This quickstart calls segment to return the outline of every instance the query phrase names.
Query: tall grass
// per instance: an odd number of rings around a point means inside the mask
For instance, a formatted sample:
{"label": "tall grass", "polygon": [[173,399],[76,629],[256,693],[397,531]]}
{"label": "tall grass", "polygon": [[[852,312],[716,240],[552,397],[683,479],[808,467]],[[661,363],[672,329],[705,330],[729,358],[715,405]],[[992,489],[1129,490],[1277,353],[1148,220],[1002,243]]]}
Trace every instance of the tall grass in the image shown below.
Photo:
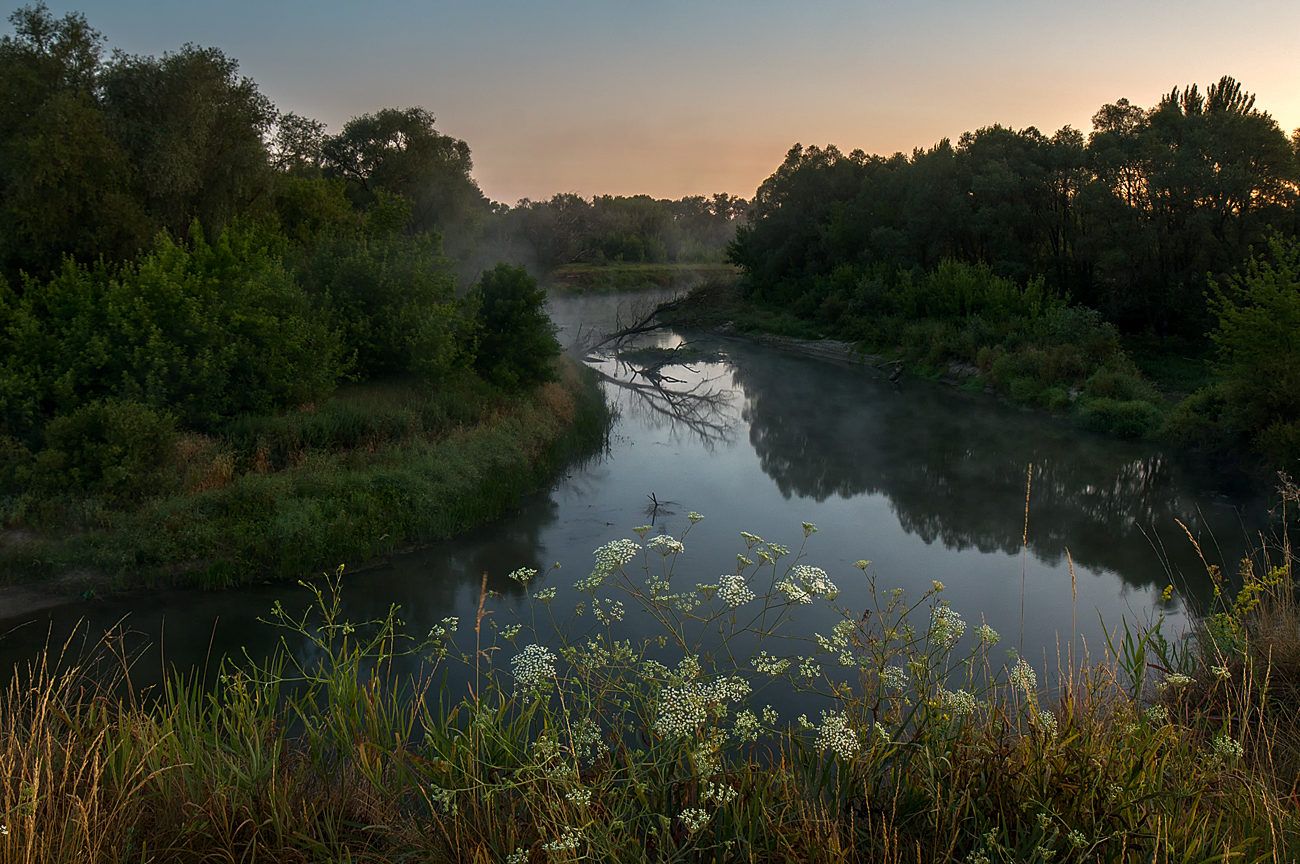
{"label": "tall grass", "polygon": [[[216,683],[176,678],[159,692],[133,693],[116,639],[105,638],[95,667],[54,650],[12,679],[0,702],[0,861],[672,861],[922,862],[1293,861],[1300,853],[1296,766],[1300,626],[1289,543],[1272,549],[1268,569],[1243,573],[1243,584],[1181,649],[1158,632],[1126,630],[1100,658],[1066,657],[1053,677],[1022,659],[998,660],[997,633],[967,625],[937,583],[918,597],[877,586],[869,562],[834,577],[807,562],[816,527],[805,524],[799,549],[743,534],[734,571],[702,584],[683,564],[699,515],[691,513],[692,528],[676,539],[644,527],[597,550],[593,567],[569,588],[526,567],[509,574],[530,592],[530,606],[517,617],[497,616],[485,587],[474,621],[445,619],[426,634],[407,635],[396,607],[377,621],[347,620],[342,575],[306,585],[314,603],[299,617],[277,604],[266,620],[286,636],[281,650],[264,662],[227,663]],[[845,578],[863,580],[868,600],[865,610],[837,606]],[[657,634],[641,642],[622,637],[632,617],[656,623]],[[807,714],[782,717],[766,703],[794,693]],[[830,609],[835,625],[809,632],[807,613]],[[574,609],[583,628],[549,626]]]}
{"label": "tall grass", "polygon": [[323,405],[286,414],[240,418],[218,439],[183,438],[174,459],[175,487],[128,508],[94,510],[75,520],[29,518],[40,538],[0,553],[0,581],[91,571],[110,585],[177,584],[225,588],[253,578],[292,578],[348,560],[365,561],[413,544],[445,538],[502,515],[522,497],[545,484],[566,461],[599,448],[609,420],[598,385],[567,360],[560,379],[508,400],[476,378],[444,394],[402,383],[356,386]]}

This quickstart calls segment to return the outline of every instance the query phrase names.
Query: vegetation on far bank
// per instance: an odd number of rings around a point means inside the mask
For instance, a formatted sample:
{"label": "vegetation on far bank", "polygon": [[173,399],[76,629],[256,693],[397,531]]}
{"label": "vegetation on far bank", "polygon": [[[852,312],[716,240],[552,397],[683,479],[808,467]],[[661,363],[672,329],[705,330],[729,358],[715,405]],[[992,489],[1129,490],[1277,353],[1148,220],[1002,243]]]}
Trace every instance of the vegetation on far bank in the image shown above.
{"label": "vegetation on far bank", "polygon": [[[16,863],[166,859],[548,862],[748,861],[1035,864],[1107,861],[1288,861],[1299,855],[1300,625],[1292,551],[1285,539],[1242,566],[1237,592],[1214,570],[1218,606],[1187,642],[1168,639],[1157,623],[1112,622],[1104,657],[1088,656],[1072,643],[1053,670],[1011,651],[991,628],[972,624],[946,602],[939,581],[918,597],[879,584],[868,561],[831,573],[811,563],[816,527],[806,523],[797,549],[744,533],[733,571],[697,584],[688,562],[697,513],[677,538],[646,526],[601,547],[576,582],[523,566],[503,581],[531,598],[518,617],[496,613],[487,593],[474,620],[444,619],[425,635],[404,632],[398,607],[376,621],[349,620],[344,578],[308,585],[317,602],[301,616],[277,603],[266,621],[284,634],[281,650],[265,661],[227,661],[212,682],[176,676],[159,692],[136,693],[124,682],[130,663],[111,636],[87,658],[51,649],[0,692],[0,857]],[[849,579],[865,584],[866,611],[836,602]],[[772,708],[780,692],[798,694],[808,709],[797,717]],[[622,635],[627,615],[657,630],[642,641]],[[1283,489],[1287,508],[1297,504],[1295,489]],[[806,609],[824,623],[812,632]]]}
{"label": "vegetation on far bank", "polygon": [[702,263],[669,264],[616,262],[612,263],[588,263],[563,265],[550,271],[545,278],[547,288],[568,293],[607,293],[653,289],[684,289],[693,287],[709,279],[733,277],[737,272],[733,265],[718,263],[712,264]]}
{"label": "vegetation on far bank", "polygon": [[[1032,128],[987,127],[928,149],[886,157],[796,145],[758,191],[728,255],[741,270],[738,301],[719,289],[701,292],[692,314],[731,318],[738,327],[807,338],[830,336],[902,361],[921,374],[962,376],[1023,403],[1071,413],[1092,428],[1131,438],[1159,434],[1217,454],[1251,451],[1271,467],[1295,469],[1300,462],[1300,349],[1295,337],[1300,311],[1300,135],[1289,138],[1236,81],[1227,77],[1206,89],[1177,87],[1148,110],[1120,100],[1097,111],[1089,138],[1068,127],[1049,137]],[[713,301],[725,304],[712,312],[699,308]]]}

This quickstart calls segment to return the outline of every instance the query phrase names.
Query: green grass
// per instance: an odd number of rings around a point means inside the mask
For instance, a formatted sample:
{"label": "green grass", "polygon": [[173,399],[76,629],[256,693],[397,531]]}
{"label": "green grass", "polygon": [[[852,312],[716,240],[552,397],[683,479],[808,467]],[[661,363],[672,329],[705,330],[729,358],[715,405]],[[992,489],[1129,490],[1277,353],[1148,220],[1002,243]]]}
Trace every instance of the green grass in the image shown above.
{"label": "green grass", "polygon": [[[1284,862],[1300,856],[1296,744],[1300,729],[1300,625],[1289,545],[1270,550],[1276,557],[1185,644],[1168,642],[1158,629],[1117,628],[1103,658],[1066,651],[1050,689],[1043,668],[1006,654],[991,631],[970,627],[942,599],[941,583],[915,597],[877,587],[867,563],[829,574],[807,568],[811,525],[797,551],[749,535],[735,573],[720,577],[685,572],[673,550],[609,546],[586,589],[561,585],[554,600],[534,599],[516,620],[481,605],[475,620],[445,620],[425,636],[405,634],[396,608],[372,622],[345,618],[342,577],[310,585],[315,607],[300,618],[276,604],[268,620],[285,634],[285,648],[264,662],[226,663],[216,681],[175,678],[160,692],[137,694],[124,684],[118,640],[106,637],[94,666],[60,662],[57,645],[0,691],[0,858],[13,864],[217,860],[284,862],[709,862],[1059,864],[1094,862]],[[775,716],[761,690],[779,683],[807,695],[808,717]],[[838,623],[818,638],[793,626],[801,591]],[[526,626],[578,601],[591,612],[548,638]],[[867,611],[837,607],[831,580],[866,579]],[[624,642],[616,600],[661,636]],[[449,667],[474,685],[468,692],[440,685]],[[422,672],[398,674],[420,657]]]}
{"label": "green grass", "polygon": [[348,387],[320,406],[275,416],[237,418],[221,436],[183,438],[174,456],[169,490],[129,508],[112,509],[92,500],[28,501],[15,507],[36,538],[3,552],[0,569],[7,581],[47,579],[78,572],[89,573],[100,588],[164,584],[226,587],[249,581],[298,578],[345,560],[362,562],[411,545],[449,537],[505,514],[524,495],[545,485],[561,464],[601,442],[609,418],[598,388],[581,370],[566,362],[561,380],[521,396],[505,396],[470,376],[435,394],[411,381]]}

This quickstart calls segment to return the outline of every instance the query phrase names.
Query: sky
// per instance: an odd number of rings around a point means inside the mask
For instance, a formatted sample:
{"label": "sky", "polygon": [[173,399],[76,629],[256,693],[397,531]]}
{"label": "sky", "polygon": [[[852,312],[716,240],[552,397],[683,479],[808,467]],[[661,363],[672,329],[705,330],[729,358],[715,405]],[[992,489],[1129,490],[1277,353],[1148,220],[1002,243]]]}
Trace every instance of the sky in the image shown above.
{"label": "sky", "polygon": [[1288,131],[1300,126],[1300,1],[1246,0],[1232,4],[1155,0],[1026,3],[1007,0],[903,0],[888,2],[729,0],[350,0],[346,2],[287,0],[79,0],[49,0],[52,11],[81,10],[114,48],[155,55],[189,42],[218,47],[236,59],[279,109],[315,117],[336,130],[350,117],[388,106],[422,105],[436,114],[438,130],[469,142],[480,187],[494,200],[542,199],[559,192],[677,196],[723,192],[749,197],[796,141],[881,153],[908,152],[992,123],[1052,131],[1067,124],[1086,131],[1097,108],[1120,97],[1148,107],[1172,87],[1233,74]]}

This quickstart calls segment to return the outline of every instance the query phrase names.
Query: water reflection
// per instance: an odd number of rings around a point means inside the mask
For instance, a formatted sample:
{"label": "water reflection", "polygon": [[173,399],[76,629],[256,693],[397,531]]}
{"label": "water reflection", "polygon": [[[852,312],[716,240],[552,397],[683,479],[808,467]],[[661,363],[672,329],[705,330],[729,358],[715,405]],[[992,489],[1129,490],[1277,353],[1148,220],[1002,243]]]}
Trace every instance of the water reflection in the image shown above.
{"label": "water reflection", "polygon": [[901,527],[930,543],[938,542],[950,549],[1013,554],[1022,547],[1027,479],[1030,487],[1028,549],[1044,563],[1059,564],[1068,548],[1078,566],[1112,571],[1133,587],[1164,585],[1172,578],[1195,589],[1198,599],[1205,600],[1203,566],[1179,524],[1180,520],[1214,558],[1231,566],[1250,545],[1253,531],[1265,520],[1261,500],[1234,501],[1215,489],[1214,477],[1198,476],[1181,463],[1146,445],[1120,442],[1079,432],[1051,419],[937,385],[912,381],[896,387],[861,370],[803,358],[781,357],[738,343],[729,346],[733,379],[744,394],[743,418],[763,471],[774,479],[782,494],[820,501],[871,494],[885,495]]}
{"label": "water reflection", "polygon": [[[948,582],[951,602],[974,622],[983,617],[1034,657],[1079,634],[1097,643],[1101,625],[1205,603],[1210,589],[1202,565],[1176,520],[1185,523],[1215,562],[1231,564],[1267,524],[1261,500],[1221,486],[1222,479],[1148,447],[1087,435],[1044,417],[941,386],[906,380],[897,388],[865,371],[738,341],[699,339],[696,363],[657,367],[656,377],[610,357],[595,364],[619,416],[606,454],[570,469],[549,491],[526,499],[518,511],[491,526],[348,576],[344,598],[349,618],[378,618],[397,602],[412,633],[423,633],[447,615],[459,616],[468,627],[478,608],[481,584],[501,594],[487,605],[504,624],[528,612],[524,594],[505,574],[523,565],[543,570],[540,584],[559,587],[563,601],[553,608],[567,637],[578,639],[594,622],[572,616],[571,584],[586,572],[594,548],[648,521],[647,495],[675,503],[653,515],[657,528],[679,535],[691,509],[706,513],[682,566],[692,584],[733,568],[741,529],[796,543],[801,520],[816,521],[822,527],[812,546],[813,561],[841,579],[842,601],[852,609],[866,602],[851,562],[867,556],[883,584],[921,593],[934,578]],[[0,665],[32,657],[50,632],[57,643],[83,616],[96,634],[128,614],[133,646],[152,645],[136,662],[140,680],[158,680],[165,663],[210,674],[219,656],[235,652],[263,658],[282,635],[257,622],[276,600],[300,609],[307,595],[297,586],[265,586],[218,594],[170,592],[75,604],[8,621],[0,609]],[[554,300],[551,309],[564,334],[607,329],[622,315],[617,295]],[[1026,469],[1033,464],[1027,557],[1021,558]],[[670,349],[681,341],[674,333],[655,333],[641,343]],[[1160,589],[1173,578],[1184,599],[1161,607]],[[648,633],[649,623],[629,615],[626,636]],[[1072,578],[1064,556],[1068,547],[1076,567]],[[826,624],[810,609],[809,625]],[[307,644],[289,647],[306,658]]]}

